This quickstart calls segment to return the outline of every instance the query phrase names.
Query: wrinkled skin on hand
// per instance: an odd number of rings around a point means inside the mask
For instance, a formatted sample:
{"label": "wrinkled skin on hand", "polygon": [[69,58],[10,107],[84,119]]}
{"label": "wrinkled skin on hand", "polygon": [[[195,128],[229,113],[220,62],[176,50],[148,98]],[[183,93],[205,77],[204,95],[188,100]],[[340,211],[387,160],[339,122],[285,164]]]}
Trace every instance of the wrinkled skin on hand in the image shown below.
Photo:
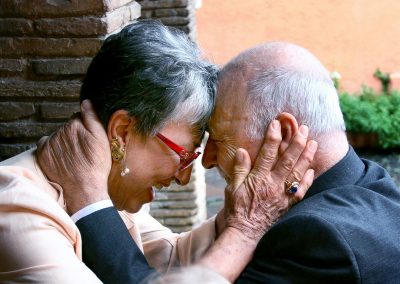
{"label": "wrinkled skin on hand", "polygon": [[37,149],[37,157],[38,163],[45,174],[50,181],[60,184],[63,188],[63,192],[67,205],[67,211],[71,214],[92,203],[109,198],[107,191],[107,186],[108,178],[111,168],[111,156],[109,144],[106,132],[98,119],[92,106],[89,101],[84,101],[81,106],[81,114],[76,115],[59,129],[49,137],[44,137],[39,141]]}
{"label": "wrinkled skin on hand", "polygon": [[[312,184],[314,172],[309,167],[313,159],[316,149],[316,141],[307,141],[308,127],[302,126],[301,132],[294,137],[286,151],[278,159],[278,149],[281,141],[280,126],[275,124],[276,130],[269,126],[264,144],[259,153],[253,169],[250,171],[251,164],[249,154],[243,149],[238,149],[236,155],[232,182],[227,187],[225,191],[225,225],[236,229],[243,233],[247,238],[254,240],[259,240],[271,227],[289,208],[289,207],[303,198],[307,190]],[[300,174],[299,187],[297,194],[289,195],[285,190],[284,180],[295,180]]]}
{"label": "wrinkled skin on hand", "polygon": [[[248,178],[242,187],[235,189],[227,189],[225,194],[226,202],[232,206],[225,206],[226,225],[237,229],[246,235],[248,238],[258,240],[273,224],[277,219],[287,211],[288,207],[288,203],[286,198],[278,193],[280,189],[270,180],[263,181],[259,181],[253,176]],[[263,188],[264,190],[255,190],[252,188]]]}

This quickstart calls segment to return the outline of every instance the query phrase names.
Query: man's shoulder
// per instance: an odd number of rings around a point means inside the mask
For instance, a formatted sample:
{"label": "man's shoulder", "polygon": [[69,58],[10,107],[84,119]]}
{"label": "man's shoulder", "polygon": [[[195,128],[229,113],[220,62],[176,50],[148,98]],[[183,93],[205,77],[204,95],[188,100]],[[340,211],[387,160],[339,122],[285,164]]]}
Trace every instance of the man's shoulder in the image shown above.
{"label": "man's shoulder", "polygon": [[[399,235],[400,229],[400,200],[394,198],[389,194],[354,185],[349,185],[324,191],[302,201],[294,207],[274,225],[261,241],[256,251],[255,258],[260,263],[269,263],[270,259],[291,259],[302,264],[316,262],[322,266],[327,265],[332,261],[342,261],[355,275],[359,272],[362,277],[385,277],[384,274],[393,275],[393,270],[397,265],[397,260],[400,253],[400,239]],[[375,257],[380,254],[380,258]]]}
{"label": "man's shoulder", "polygon": [[289,210],[287,214],[281,218],[277,225],[284,225],[285,222],[293,218],[306,218],[311,222],[326,222],[331,224],[337,229],[349,233],[348,226],[353,226],[367,230],[375,231],[377,227],[375,223],[391,225],[397,228],[400,224],[397,216],[400,216],[400,191],[396,188],[371,188],[355,185],[346,185],[323,191],[308,198],[302,201]]}

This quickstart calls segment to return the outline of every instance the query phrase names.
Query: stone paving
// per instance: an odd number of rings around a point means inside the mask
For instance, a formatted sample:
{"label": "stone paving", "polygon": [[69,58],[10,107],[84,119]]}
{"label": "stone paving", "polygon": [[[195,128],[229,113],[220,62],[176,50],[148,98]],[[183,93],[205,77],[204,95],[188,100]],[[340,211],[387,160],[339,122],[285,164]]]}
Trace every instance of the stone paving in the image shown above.
{"label": "stone paving", "polygon": [[[217,213],[223,206],[224,200],[224,189],[226,184],[224,180],[219,176],[218,171],[214,169],[209,169],[211,170],[206,170],[207,210],[207,216],[210,217]],[[398,187],[400,187],[400,151],[390,152],[382,152],[378,153],[376,152],[356,150],[361,157],[371,160],[375,161],[388,170]]]}

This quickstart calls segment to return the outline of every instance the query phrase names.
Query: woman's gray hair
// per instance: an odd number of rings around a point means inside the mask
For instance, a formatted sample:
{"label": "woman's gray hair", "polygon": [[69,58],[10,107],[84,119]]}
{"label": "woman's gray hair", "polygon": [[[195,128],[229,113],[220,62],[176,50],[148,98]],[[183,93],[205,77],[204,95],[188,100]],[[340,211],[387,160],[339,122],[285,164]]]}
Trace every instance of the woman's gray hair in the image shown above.
{"label": "woman's gray hair", "polygon": [[169,122],[176,121],[184,122],[194,127],[194,130],[203,131],[211,113],[215,102],[216,81],[218,70],[216,66],[203,60],[200,52],[196,45],[182,32],[176,29],[166,27],[159,22],[151,20],[142,20],[127,26],[118,33],[108,37],[89,67],[81,89],[81,101],[87,98],[91,100],[104,126],[106,127],[110,116],[119,109],[127,110],[131,116],[135,117],[138,121],[136,129],[141,135],[153,135]]}
{"label": "woman's gray hair", "polygon": [[333,130],[345,130],[345,126],[342,113],[340,109],[337,92],[330,78],[324,74],[308,71],[291,69],[287,67],[281,67],[275,66],[264,72],[258,72],[255,76],[248,84],[248,94],[246,102],[247,111],[251,112],[250,121],[247,125],[246,134],[253,140],[263,138],[266,126],[282,112],[287,112],[292,114],[298,121],[299,125],[302,124],[309,126],[311,137],[315,137]]}

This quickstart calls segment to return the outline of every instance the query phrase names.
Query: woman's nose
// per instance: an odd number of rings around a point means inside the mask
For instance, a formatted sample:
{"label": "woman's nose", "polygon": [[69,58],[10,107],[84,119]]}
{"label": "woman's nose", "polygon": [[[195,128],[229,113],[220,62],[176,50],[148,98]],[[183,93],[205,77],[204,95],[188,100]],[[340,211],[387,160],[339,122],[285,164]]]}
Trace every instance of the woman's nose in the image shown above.
{"label": "woman's nose", "polygon": [[202,159],[202,163],[205,168],[208,169],[212,168],[217,165],[217,148],[215,142],[210,138],[209,138],[205,147]]}
{"label": "woman's nose", "polygon": [[193,167],[193,165],[192,165],[187,168],[181,171],[178,171],[175,175],[175,182],[180,185],[184,185],[188,184],[189,180],[190,180],[191,174]]}

